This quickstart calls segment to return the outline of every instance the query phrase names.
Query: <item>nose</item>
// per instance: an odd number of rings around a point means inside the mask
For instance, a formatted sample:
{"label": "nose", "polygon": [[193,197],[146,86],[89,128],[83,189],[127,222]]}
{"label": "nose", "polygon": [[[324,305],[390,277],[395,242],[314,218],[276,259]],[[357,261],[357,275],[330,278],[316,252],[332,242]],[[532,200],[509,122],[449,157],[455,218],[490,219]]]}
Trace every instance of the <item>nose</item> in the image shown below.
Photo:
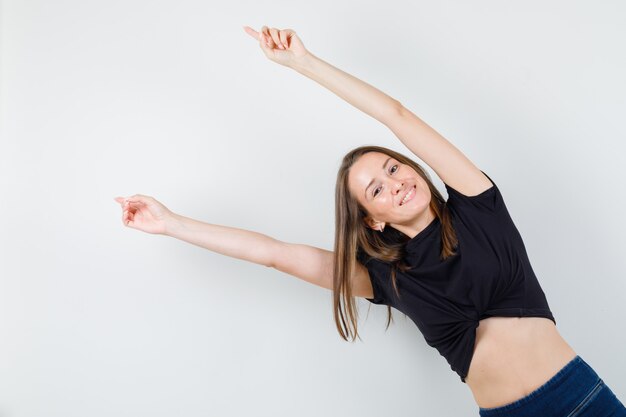
{"label": "nose", "polygon": [[403,182],[399,181],[396,181],[395,185],[394,183],[394,194],[398,195],[397,194],[403,189]]}

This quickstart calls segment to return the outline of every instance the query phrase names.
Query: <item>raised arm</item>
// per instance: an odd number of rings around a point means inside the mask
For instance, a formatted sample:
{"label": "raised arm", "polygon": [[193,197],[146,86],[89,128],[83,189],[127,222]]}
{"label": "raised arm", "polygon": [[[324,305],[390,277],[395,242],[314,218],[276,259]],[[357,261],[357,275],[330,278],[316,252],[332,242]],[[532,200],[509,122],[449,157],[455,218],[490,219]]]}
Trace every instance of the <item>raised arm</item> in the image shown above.
{"label": "raised arm", "polygon": [[490,187],[491,183],[469,159],[456,147],[432,128],[403,106],[400,102],[365,82],[329,64],[306,50],[294,31],[290,29],[280,30],[264,26],[259,33],[248,27],[244,27],[247,33],[259,40],[261,48],[268,58],[280,64],[291,68],[322,85],[355,107],[386,125],[401,141],[412,152],[434,170],[443,181],[465,195],[476,195]]}
{"label": "raised arm", "polygon": [[[115,199],[123,208],[122,221],[126,226],[149,233],[173,237],[220,254],[274,268],[318,286],[331,290],[333,286],[333,252],[307,245],[283,242],[258,232],[207,223],[176,214],[152,197],[141,195],[135,195],[128,198],[119,197]],[[373,292],[367,269],[357,263],[353,286],[353,295],[372,298]]]}

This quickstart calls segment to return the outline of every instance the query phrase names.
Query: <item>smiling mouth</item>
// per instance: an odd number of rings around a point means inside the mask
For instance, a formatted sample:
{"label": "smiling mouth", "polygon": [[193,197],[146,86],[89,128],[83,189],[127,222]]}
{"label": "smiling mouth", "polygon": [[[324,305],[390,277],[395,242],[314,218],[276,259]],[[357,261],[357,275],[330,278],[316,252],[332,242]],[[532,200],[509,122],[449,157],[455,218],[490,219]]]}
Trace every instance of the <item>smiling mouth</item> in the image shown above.
{"label": "smiling mouth", "polygon": [[413,186],[405,195],[403,199],[400,201],[400,205],[404,205],[405,203],[409,201],[414,197],[415,191],[415,186]]}

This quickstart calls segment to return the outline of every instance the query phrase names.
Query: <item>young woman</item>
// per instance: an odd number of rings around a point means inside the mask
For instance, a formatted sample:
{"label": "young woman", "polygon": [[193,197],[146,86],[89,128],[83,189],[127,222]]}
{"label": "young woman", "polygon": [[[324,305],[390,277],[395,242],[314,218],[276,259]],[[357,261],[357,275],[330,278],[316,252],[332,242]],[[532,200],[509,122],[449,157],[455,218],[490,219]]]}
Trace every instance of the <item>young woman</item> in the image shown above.
{"label": "young woman", "polygon": [[122,224],[146,232],[168,235],[219,253],[272,267],[333,291],[335,320],[338,331],[345,340],[358,338],[355,295],[388,307],[388,326],[393,307],[411,317],[429,345],[437,349],[471,390],[482,416],[626,416],[626,408],[588,363],[581,358],[560,335],[545,296],[529,262],[521,236],[512,221],[497,184],[466,157],[461,151],[394,99],[366,83],[334,67],[307,51],[294,30],[263,27],[260,32],[244,26],[270,60],[298,71],[384,124],[420,159],[430,166],[443,182],[449,197],[445,200],[422,167],[406,156],[381,146],[364,146],[353,150],[344,157],[338,173],[336,187],[336,226],[334,252],[299,244],[281,242],[260,233],[200,222],[174,213],[152,197],[137,194],[128,198],[116,197],[123,209]]}

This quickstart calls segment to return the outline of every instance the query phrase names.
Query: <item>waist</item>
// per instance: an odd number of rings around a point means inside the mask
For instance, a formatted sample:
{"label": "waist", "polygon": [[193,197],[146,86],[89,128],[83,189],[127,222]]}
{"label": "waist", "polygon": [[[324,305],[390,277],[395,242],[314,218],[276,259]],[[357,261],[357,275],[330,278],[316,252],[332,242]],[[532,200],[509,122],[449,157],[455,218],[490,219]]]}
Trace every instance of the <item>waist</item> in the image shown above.
{"label": "waist", "polygon": [[515,401],[527,395],[545,383],[577,354],[560,335],[554,323],[550,319],[539,317],[490,317],[480,321],[476,331],[476,337],[473,355],[465,382],[470,388],[479,407],[488,408],[498,407]]}

